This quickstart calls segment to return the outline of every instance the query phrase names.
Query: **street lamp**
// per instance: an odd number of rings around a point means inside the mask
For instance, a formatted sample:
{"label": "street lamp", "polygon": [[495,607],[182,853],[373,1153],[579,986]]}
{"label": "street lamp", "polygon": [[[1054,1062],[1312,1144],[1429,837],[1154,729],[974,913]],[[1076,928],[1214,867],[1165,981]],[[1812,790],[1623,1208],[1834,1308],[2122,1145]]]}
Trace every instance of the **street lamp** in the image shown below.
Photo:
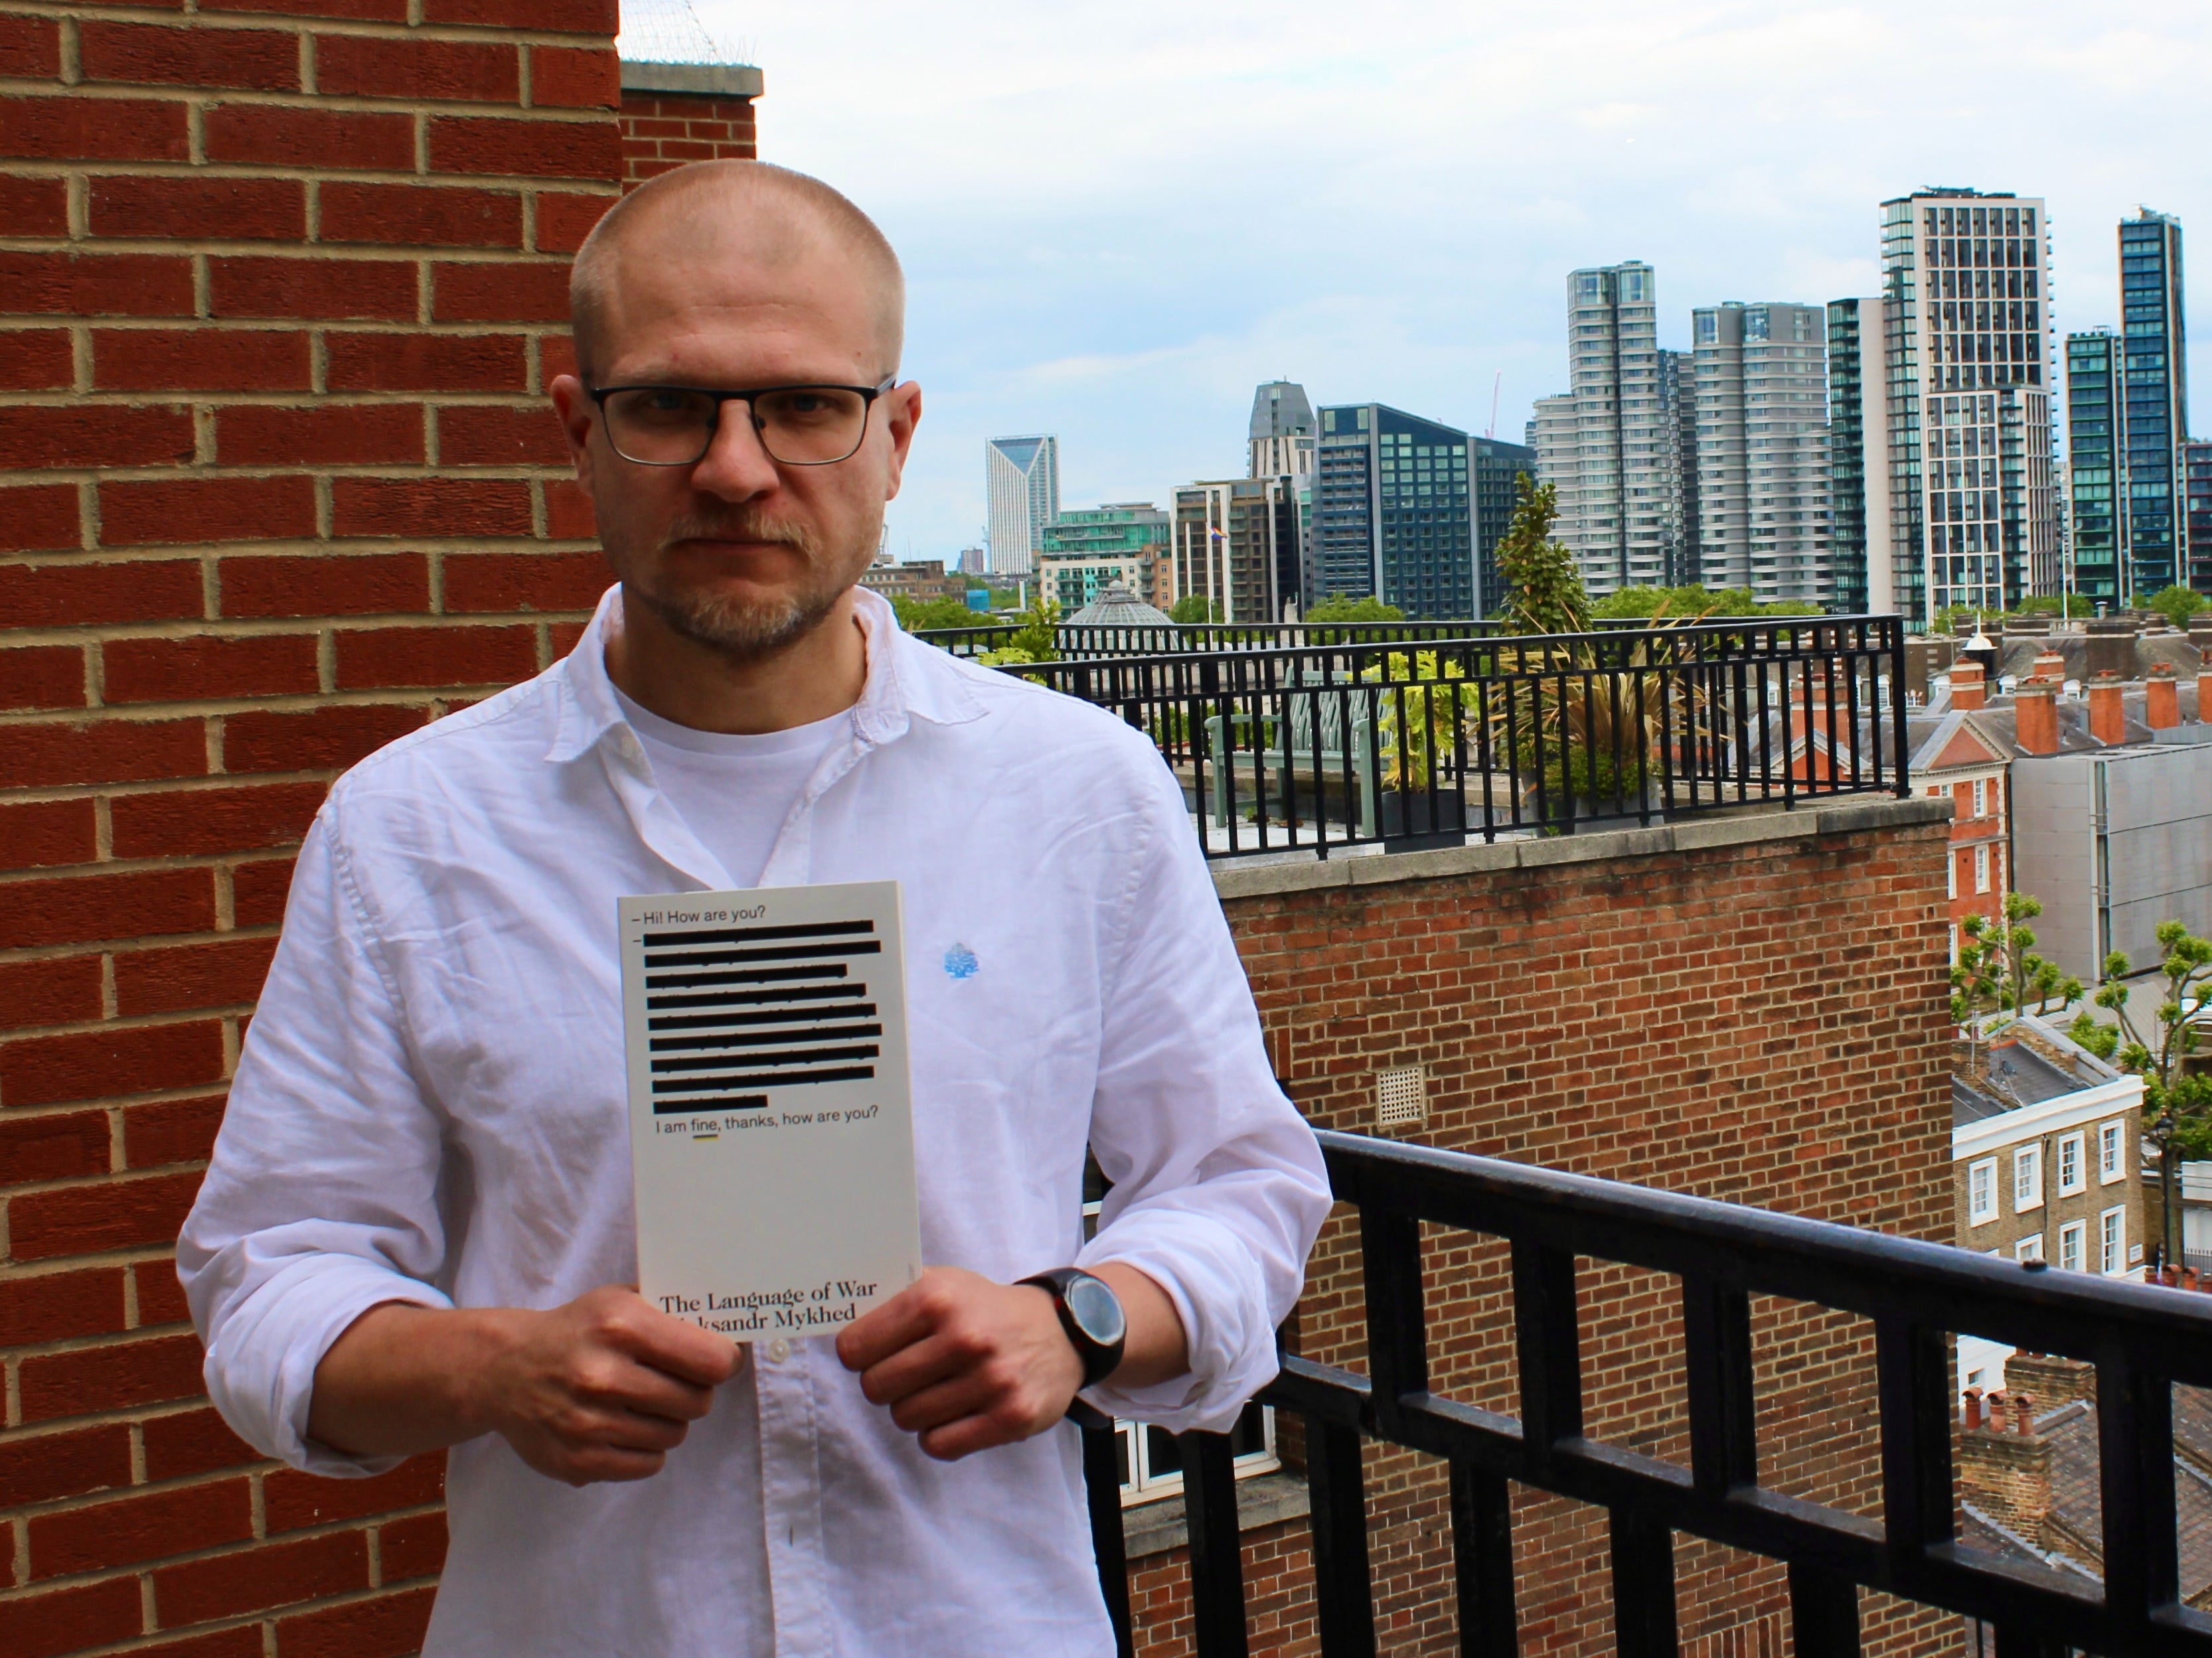
{"label": "street lamp", "polygon": [[2179,1167],[2174,1141],[2178,1124],[2169,1107],[2151,1127],[2149,1133],[2160,1152],[2162,1203],[2160,1266],[2178,1271],[2179,1265]]}

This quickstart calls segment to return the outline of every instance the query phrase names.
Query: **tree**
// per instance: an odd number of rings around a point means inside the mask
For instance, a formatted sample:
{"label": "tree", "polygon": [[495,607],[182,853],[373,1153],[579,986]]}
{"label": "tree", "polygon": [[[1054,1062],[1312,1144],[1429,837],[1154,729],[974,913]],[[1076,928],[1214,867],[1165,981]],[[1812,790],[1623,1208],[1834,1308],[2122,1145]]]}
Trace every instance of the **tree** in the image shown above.
{"label": "tree", "polygon": [[2187,587],[2177,585],[2163,588],[2147,601],[2146,608],[2163,614],[2179,629],[2187,631],[2192,616],[2212,608],[2212,602]]}
{"label": "tree", "polygon": [[2043,913],[2039,901],[2016,890],[2007,896],[2002,916],[1993,926],[1981,916],[1969,916],[1962,925],[1958,961],[1951,971],[1954,1023],[1970,1029],[1982,1017],[1996,1013],[2040,1012],[2079,1000],[2085,988],[2078,979],[2064,975],[2057,965],[2033,953],[2037,936],[2023,923]]}
{"label": "tree", "polygon": [[1014,665],[1048,662],[1059,659],[1055,634],[1060,610],[1056,602],[1041,594],[1018,616],[1020,626],[1006,646],[976,656],[975,660],[982,665]]}
{"label": "tree", "polygon": [[1590,631],[1590,604],[1571,552],[1550,537],[1558,513],[1555,485],[1536,485],[1524,471],[1516,477],[1516,505],[1514,515],[1496,550],[1497,568],[1508,590],[1498,615],[1510,632],[1522,635],[1577,634]]}
{"label": "tree", "polygon": [[1169,612],[1170,620],[1177,624],[1194,625],[1212,623],[1220,621],[1219,606],[1204,595],[1190,594],[1176,601]]}
{"label": "tree", "polygon": [[2177,1125],[2176,1143],[2194,1157],[2212,1157],[2212,1078],[2186,1064],[2202,1041],[2194,1021],[2212,1005],[2212,941],[2190,934],[2182,922],[2169,920],[2158,926],[2154,936],[2166,955],[2159,968],[2164,996],[2148,1027],[2139,1026],[2128,1010],[2132,988],[2124,982],[2131,969],[2126,955],[2116,952],[2107,957],[2094,1001],[2116,1016],[2117,1024],[2103,1024],[2085,1011],[2069,1031],[2075,1042],[2103,1059],[2143,1078],[2146,1117],[2173,1115]]}
{"label": "tree", "polygon": [[890,600],[902,628],[910,633],[930,629],[951,629],[989,625],[989,618],[974,610],[961,599],[947,597],[921,599],[896,595]]}
{"label": "tree", "polygon": [[1303,615],[1304,623],[1384,623],[1405,620],[1405,610],[1370,595],[1358,598],[1335,596],[1321,599]]}
{"label": "tree", "polygon": [[1592,604],[1592,616],[1603,619],[1641,619],[1668,616],[1690,621],[1733,617],[1784,616],[1820,614],[1820,606],[1807,601],[1761,602],[1747,588],[1710,589],[1700,586],[1631,586],[1619,589]]}

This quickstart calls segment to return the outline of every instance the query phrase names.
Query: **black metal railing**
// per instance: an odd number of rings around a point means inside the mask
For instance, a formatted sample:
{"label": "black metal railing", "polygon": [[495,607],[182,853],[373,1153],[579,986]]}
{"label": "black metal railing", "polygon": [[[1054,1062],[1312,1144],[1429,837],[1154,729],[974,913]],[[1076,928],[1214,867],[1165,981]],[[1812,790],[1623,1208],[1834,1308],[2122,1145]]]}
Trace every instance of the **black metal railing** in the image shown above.
{"label": "black metal railing", "polygon": [[[1447,1460],[1460,1651],[1494,1658],[1517,1652],[1510,1481],[1601,1508],[1608,1517],[1616,1650],[1639,1658],[1676,1652],[1674,1533],[1707,1540],[1784,1564],[1796,1652],[1811,1658],[1859,1653],[1859,1591],[1866,1588],[1983,1621],[2002,1655],[2212,1655],[2212,1620],[2181,1601],[2172,1429],[2172,1386],[2212,1387],[2212,1299],[1790,1216],[1417,1145],[1322,1133],[1336,1199],[1358,1210],[1368,1375],[1289,1357],[1261,1400],[1304,1419],[1317,1623],[1326,1658],[1370,1658],[1377,1649],[1361,1442],[1376,1441]],[[1962,1544],[1954,1521],[1952,1335],[1965,1321],[1978,1335],[2094,1365],[2103,1582]],[[1780,1297],[1872,1321],[1878,1384],[1880,1518],[1791,1497],[1760,1483],[1752,1297]],[[1679,1279],[1689,1453],[1686,1467],[1585,1435],[1577,1257],[1671,1274]],[[1508,1243],[1519,1415],[1482,1410],[1432,1393],[1421,1228],[1425,1223]],[[1224,1436],[1183,1435],[1195,1647],[1200,1658],[1243,1658],[1248,1649],[1233,1476]],[[1126,1655],[1131,1649],[1110,1430],[1085,1434],[1101,1572]]]}
{"label": "black metal railing", "polygon": [[1540,637],[1490,635],[1081,658],[1006,669],[1112,711],[1151,736],[1180,779],[1211,857],[1373,843],[1401,847],[1667,821],[1682,816],[1768,804],[1789,807],[1840,795],[1907,792],[1903,625],[1894,616],[1725,622]]}
{"label": "black metal railing", "polygon": [[[1506,632],[1500,623],[1473,620],[1426,622],[1242,623],[1116,625],[1059,623],[1054,629],[1054,650],[1061,659],[1172,654],[1199,651],[1292,649],[1350,642],[1374,644],[1461,639]],[[1022,623],[919,630],[915,637],[969,659],[1006,648],[1023,629]],[[1601,626],[1636,626],[1633,622]]]}

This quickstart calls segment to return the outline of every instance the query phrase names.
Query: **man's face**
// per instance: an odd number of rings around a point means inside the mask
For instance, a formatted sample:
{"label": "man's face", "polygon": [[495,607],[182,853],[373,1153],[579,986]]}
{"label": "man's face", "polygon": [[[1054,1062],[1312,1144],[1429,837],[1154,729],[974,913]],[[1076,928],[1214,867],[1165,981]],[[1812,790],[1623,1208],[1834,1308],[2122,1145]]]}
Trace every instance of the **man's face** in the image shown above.
{"label": "man's face", "polygon": [[[910,382],[879,397],[871,409],[859,450],[841,463],[811,465],[780,465],[767,453],[743,403],[725,403],[708,452],[693,466],[650,466],[625,460],[611,446],[601,413],[574,378],[562,376],[552,387],[582,483],[593,498],[601,541],[626,592],[677,632],[739,659],[752,659],[796,640],[821,621],[874,557],[885,502],[895,495],[920,405],[919,389]],[[873,386],[892,369],[865,267],[823,238],[793,258],[769,263],[749,254],[738,235],[659,234],[650,223],[631,237],[617,263],[592,377],[597,386],[660,385],[728,389],[813,384]]]}

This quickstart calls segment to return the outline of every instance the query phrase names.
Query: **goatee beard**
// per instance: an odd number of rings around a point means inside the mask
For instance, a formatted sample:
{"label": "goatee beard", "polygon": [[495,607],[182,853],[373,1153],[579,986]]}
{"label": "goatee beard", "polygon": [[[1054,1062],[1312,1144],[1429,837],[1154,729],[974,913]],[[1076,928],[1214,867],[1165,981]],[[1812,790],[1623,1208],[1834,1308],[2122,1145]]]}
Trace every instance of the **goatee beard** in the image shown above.
{"label": "goatee beard", "polygon": [[664,592],[658,584],[625,579],[627,589],[677,634],[738,662],[752,662],[781,652],[822,623],[850,584],[825,565],[821,541],[808,526],[765,519],[742,510],[713,520],[678,520],[662,540],[661,552],[684,540],[702,539],[780,543],[793,548],[805,561],[805,574],[797,591],[750,601],[711,592]]}

